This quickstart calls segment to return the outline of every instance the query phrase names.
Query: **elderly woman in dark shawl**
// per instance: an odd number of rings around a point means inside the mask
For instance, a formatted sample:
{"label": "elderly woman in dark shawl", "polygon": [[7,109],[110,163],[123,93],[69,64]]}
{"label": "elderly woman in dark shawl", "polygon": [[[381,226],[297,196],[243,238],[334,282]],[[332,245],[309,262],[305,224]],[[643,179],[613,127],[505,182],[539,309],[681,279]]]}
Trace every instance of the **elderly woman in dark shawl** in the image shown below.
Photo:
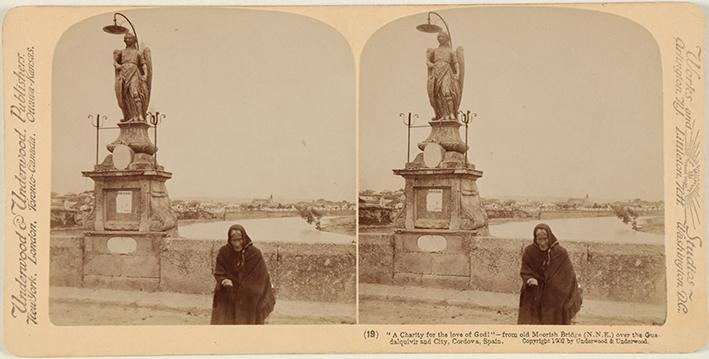
{"label": "elderly woman in dark shawl", "polygon": [[567,251],[560,245],[548,225],[539,223],[533,230],[534,242],[525,248],[522,259],[521,272],[523,283],[520,296],[518,324],[570,324],[571,320],[580,309],[582,299],[575,272]]}
{"label": "elderly woman in dark shawl", "polygon": [[228,243],[220,248],[216,260],[214,274],[216,281],[216,286],[214,292],[211,324],[262,324],[273,309],[275,304],[275,299],[268,271],[263,257],[259,249],[254,246],[243,226],[239,225],[232,225],[228,231]]}

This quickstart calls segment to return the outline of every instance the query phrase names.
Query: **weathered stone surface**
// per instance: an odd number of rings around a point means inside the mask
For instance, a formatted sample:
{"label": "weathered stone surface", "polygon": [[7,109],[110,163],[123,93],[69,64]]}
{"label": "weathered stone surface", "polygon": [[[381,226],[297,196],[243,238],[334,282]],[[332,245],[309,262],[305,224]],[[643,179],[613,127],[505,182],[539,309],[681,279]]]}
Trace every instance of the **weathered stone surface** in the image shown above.
{"label": "weathered stone surface", "polygon": [[[261,250],[267,265],[278,298],[303,300],[354,302],[356,293],[356,280],[355,249],[354,245],[279,243],[258,243],[254,245]],[[219,242],[214,245],[212,252],[212,263],[214,263],[219,248],[227,242]]]}
{"label": "weathered stone surface", "polygon": [[121,275],[121,256],[119,255],[104,254],[90,255],[87,254],[86,259],[87,260],[84,267],[84,275],[91,275],[116,276]]}
{"label": "weathered stone surface", "polygon": [[359,247],[359,279],[361,282],[376,283],[392,283],[393,277],[393,257],[394,255],[393,236],[389,235],[380,235],[368,234],[366,237],[360,236]]}
{"label": "weathered stone surface", "polygon": [[279,263],[270,269],[276,290],[280,298],[289,299],[349,302],[355,302],[355,292],[356,274],[354,246],[346,246],[349,250],[343,253],[334,253],[330,250],[334,249],[336,245],[322,244],[317,247],[334,247],[320,252],[311,247],[309,251],[303,246],[294,246],[289,243],[285,243],[278,249]]}
{"label": "weathered stone surface", "polygon": [[82,285],[83,273],[83,251],[81,238],[73,237],[60,237],[56,238],[52,238],[52,244],[50,248],[50,286],[68,286],[79,287]]}
{"label": "weathered stone surface", "polygon": [[160,260],[160,289],[166,291],[170,291],[190,293],[211,293],[214,289],[216,283],[213,274],[214,262],[217,254],[213,253],[213,248],[219,248],[222,243],[209,240],[187,240],[178,238],[166,241],[165,250],[162,252]]}
{"label": "weathered stone surface", "polygon": [[[459,130],[461,123],[455,120],[446,120],[442,121],[433,121],[429,122],[431,129],[431,131],[428,138],[421,142],[416,146],[423,151],[428,143],[433,143],[439,144],[447,152],[451,151],[463,154],[468,148],[466,144],[461,140]],[[461,160],[457,165],[462,165]]]}
{"label": "weathered stone surface", "polygon": [[659,246],[638,246],[622,245],[615,251],[610,250],[606,247],[598,244],[588,246],[587,261],[581,265],[582,273],[581,283],[587,296],[597,298],[611,298],[617,300],[629,298],[633,301],[660,303],[666,303],[666,284],[664,254],[656,248],[651,248]]}
{"label": "weathered stone surface", "polygon": [[142,277],[159,278],[160,274],[160,266],[159,257],[149,256],[139,256],[123,255],[121,258],[121,277]]}
{"label": "weathered stone surface", "polygon": [[137,248],[134,254],[139,255],[159,255],[161,248],[162,237],[157,235],[153,236],[133,236],[137,243]]}
{"label": "weathered stone surface", "polygon": [[135,239],[131,237],[124,237],[118,236],[109,238],[106,242],[109,252],[116,254],[134,254],[137,248],[137,243]]}
{"label": "weathered stone surface", "polygon": [[105,237],[101,236],[100,237],[92,236],[85,236],[84,239],[85,248],[87,252],[95,254],[112,254],[108,248],[107,241],[109,237]]}
{"label": "weathered stone surface", "polygon": [[446,251],[445,249],[444,253],[465,253],[463,243],[463,239],[461,236],[447,235],[449,236],[445,236],[447,244]]}
{"label": "weathered stone surface", "polygon": [[[397,221],[397,229],[403,223],[406,230],[413,231],[417,229],[427,228],[431,229],[466,230],[476,231],[478,235],[487,235],[487,216],[483,210],[482,205],[475,181],[482,176],[482,172],[469,167],[461,168],[409,168],[407,163],[407,169],[394,170],[395,174],[402,176],[405,180],[406,211],[404,221]],[[435,189],[443,191],[441,211],[427,211],[426,194]]]}
{"label": "weathered stone surface", "polygon": [[417,246],[420,251],[431,253],[439,253],[445,251],[447,248],[448,241],[444,236],[436,235],[423,235],[417,238]]}
{"label": "weathered stone surface", "polygon": [[177,216],[171,206],[168,192],[164,181],[152,179],[150,186],[150,213],[148,229],[150,231],[166,231],[171,232],[176,231],[177,225]]}
{"label": "weathered stone surface", "polygon": [[471,279],[470,284],[472,289],[503,292],[518,292],[521,285],[521,279],[519,274],[521,266],[521,255],[524,242],[516,240],[508,240],[497,238],[478,238],[471,243],[470,262],[470,273]]}
{"label": "weathered stone surface", "polygon": [[[461,276],[468,277],[470,273],[469,255],[463,254],[436,254],[432,256],[432,273],[436,275],[440,275]],[[467,285],[467,279],[466,280]]]}
{"label": "weathered stone surface", "polygon": [[[405,232],[393,234],[373,233],[360,233],[360,273],[368,273],[360,278],[361,283],[378,283],[379,278],[371,274],[379,272],[386,273],[389,269],[388,262],[366,259],[374,252],[387,253],[371,244],[376,241],[385,243],[387,238],[395,238],[392,257],[394,264],[393,283],[402,285],[439,286],[454,288],[468,288],[496,292],[518,293],[522,284],[520,273],[522,251],[532,240],[488,237],[461,237],[461,246],[465,251],[453,262],[446,261],[446,255],[454,255],[447,251],[441,253],[409,252],[413,247],[406,244],[407,235],[415,238],[417,234]],[[663,247],[654,245],[626,245],[622,244],[563,242],[560,244],[566,249],[573,264],[586,298],[651,303],[666,303],[665,257]],[[462,266],[467,258],[469,266],[467,281],[454,275]],[[431,272],[426,272],[430,264]]]}
{"label": "weathered stone surface", "polygon": [[60,232],[55,235],[53,234],[50,239],[52,248],[83,248],[83,236],[81,235],[67,234],[63,234]]}
{"label": "weathered stone surface", "polygon": [[[418,239],[423,236],[443,236],[446,240],[446,248],[441,252],[448,254],[458,253],[465,254],[468,252],[469,244],[467,243],[471,240],[462,234],[452,233],[448,233],[442,234],[423,231],[407,231],[402,233],[390,234],[394,236],[395,247],[396,251],[419,252],[426,252],[419,247]],[[360,243],[363,234],[360,232]]]}
{"label": "weathered stone surface", "polygon": [[136,250],[130,254],[141,255],[157,255],[160,251],[161,236],[148,236],[136,233],[134,234],[124,232],[113,235],[109,232],[103,235],[96,234],[94,233],[88,236],[84,237],[86,251],[97,254],[113,254],[108,247],[108,240],[115,237],[130,237],[136,241]]}
{"label": "weathered stone surface", "polygon": [[394,269],[395,273],[399,273],[432,274],[433,270],[433,264],[432,266],[433,259],[431,254],[423,252],[397,252],[394,257]]}
{"label": "weathered stone surface", "polygon": [[[109,170],[98,168],[94,171],[84,171],[82,174],[93,179],[95,183],[94,193],[96,197],[94,209],[94,224],[89,227],[98,232],[110,230],[115,231],[137,231],[141,233],[162,232],[173,235],[176,233],[177,219],[171,208],[165,182],[172,174],[157,168],[143,169]],[[130,213],[116,212],[116,201],[119,191],[132,191]]]}

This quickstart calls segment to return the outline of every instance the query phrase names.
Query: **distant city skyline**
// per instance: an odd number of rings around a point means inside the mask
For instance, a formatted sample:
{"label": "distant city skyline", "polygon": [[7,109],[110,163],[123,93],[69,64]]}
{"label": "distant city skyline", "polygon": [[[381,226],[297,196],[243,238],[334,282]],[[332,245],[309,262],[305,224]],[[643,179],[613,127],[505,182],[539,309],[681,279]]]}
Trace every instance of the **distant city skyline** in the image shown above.
{"label": "distant city skyline", "polygon": [[[270,196],[240,197],[226,197],[194,196],[177,197],[171,196],[171,201],[193,201],[191,200],[204,201],[229,202],[234,203],[244,203],[262,199],[266,199]],[[312,202],[320,200],[324,200],[332,202],[338,202],[345,201],[351,203],[355,203],[355,199],[335,199],[323,197],[314,198],[280,197],[274,197],[272,201],[277,202],[289,203],[304,202]],[[93,188],[92,188],[81,191],[57,192],[52,192],[58,196],[75,195],[86,192],[93,192]]]}
{"label": "distant city skyline", "polygon": [[[487,196],[481,195],[481,199],[516,200],[543,201],[565,201],[571,199],[583,199],[586,194],[579,196],[565,196],[561,195],[553,196],[536,196],[514,195]],[[626,197],[620,198],[608,198],[594,197],[589,194],[589,201],[604,202],[608,203],[618,201],[624,202],[625,201],[631,201],[637,199],[652,202],[664,202],[664,199],[651,199],[639,197],[627,198]],[[384,189],[379,191],[368,189],[364,189],[360,190],[360,194],[364,191],[370,190],[379,194],[385,192],[395,192],[403,189],[404,188],[396,190]]]}
{"label": "distant city skyline", "polygon": [[[266,196],[244,197],[212,197],[208,196],[194,197],[189,196],[183,197],[170,197],[174,201],[190,201],[194,200],[203,201],[229,202],[234,203],[247,203],[256,200],[269,198],[270,194]],[[586,196],[540,196],[506,195],[500,196],[481,196],[482,199],[515,200],[546,201],[564,201],[570,199],[576,199],[583,198]],[[273,196],[273,202],[280,202],[292,203],[301,202],[310,202],[319,200],[323,200],[335,202],[346,201],[354,204],[354,199],[347,199],[315,198],[303,198],[277,197]],[[631,198],[598,198],[589,195],[589,200],[600,202],[629,201],[636,199],[655,202],[659,201],[664,203],[663,199]],[[368,189],[361,189],[359,192],[360,194],[365,191],[373,191],[377,194],[385,192],[390,192],[403,191],[403,189],[386,189],[379,191]],[[93,188],[82,191],[76,192],[55,193],[58,195],[66,195],[71,193],[76,194],[89,191],[93,191]]]}
{"label": "distant city skyline", "polygon": [[[158,160],[173,176],[166,184],[170,197],[259,197],[326,198],[352,201],[356,198],[355,175],[355,82],[354,59],[347,43],[339,32],[316,20],[295,14],[245,9],[163,8],[124,11],[137,29],[141,47],[151,47],[154,72],[150,109],[168,115],[158,128]],[[108,126],[113,125],[121,116],[114,92],[113,50],[125,47],[123,37],[103,33],[102,27],[112,22],[112,12],[107,12],[78,23],[64,33],[56,48],[53,67],[53,159],[52,190],[56,192],[78,192],[93,188],[93,182],[80,173],[92,169],[95,162],[95,130],[87,116],[98,113],[109,116]],[[116,129],[101,132],[99,162],[109,154],[105,146],[118,136]]]}

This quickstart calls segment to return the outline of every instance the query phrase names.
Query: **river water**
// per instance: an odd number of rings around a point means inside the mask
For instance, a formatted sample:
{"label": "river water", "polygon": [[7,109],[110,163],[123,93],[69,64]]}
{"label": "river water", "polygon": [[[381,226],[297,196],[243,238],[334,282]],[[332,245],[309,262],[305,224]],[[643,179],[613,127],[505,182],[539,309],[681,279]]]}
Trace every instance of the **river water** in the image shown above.
{"label": "river water", "polygon": [[[664,235],[659,234],[634,231],[629,224],[625,224],[616,217],[587,217],[581,218],[547,219],[540,222],[548,224],[559,241],[594,242],[617,243],[658,244],[664,244]],[[489,230],[492,235],[504,238],[528,239],[531,243],[533,227],[541,220],[528,220],[530,221],[512,222],[490,225]],[[641,224],[643,218],[638,220]]]}
{"label": "river water", "polygon": [[[226,240],[226,232],[229,226],[235,223],[242,224],[255,242],[326,243],[350,244],[355,240],[354,236],[337,233],[319,231],[299,217],[284,217],[282,218],[266,218],[198,223],[180,226],[179,231],[181,237],[191,239],[201,239]],[[561,241],[648,244],[664,244],[664,236],[659,234],[634,231],[629,224],[623,224],[617,217],[587,217],[579,218],[547,219],[542,221],[551,227],[556,237]],[[540,220],[526,220],[496,224],[490,224],[489,229],[491,234],[498,237],[525,240],[531,241],[533,228]]]}
{"label": "river water", "polygon": [[233,224],[240,224],[244,226],[247,232],[254,242],[281,242],[304,243],[321,243],[352,244],[355,238],[349,235],[320,231],[316,230],[313,225],[309,224],[299,217],[284,217],[280,218],[269,218],[247,219],[201,223],[197,223],[180,226],[179,233],[181,237],[189,239],[206,239],[226,241],[227,230]]}

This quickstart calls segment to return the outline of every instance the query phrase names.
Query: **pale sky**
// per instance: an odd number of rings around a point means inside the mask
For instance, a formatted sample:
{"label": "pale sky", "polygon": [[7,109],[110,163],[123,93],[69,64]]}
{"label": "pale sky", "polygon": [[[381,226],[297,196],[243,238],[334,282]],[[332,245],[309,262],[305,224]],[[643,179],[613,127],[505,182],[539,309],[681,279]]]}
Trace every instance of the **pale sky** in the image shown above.
{"label": "pale sky", "polygon": [[[477,182],[482,196],[581,197],[588,193],[591,198],[606,199],[640,198],[660,201],[663,196],[661,86],[659,52],[651,35],[639,25],[619,17],[588,11],[557,9],[499,7],[440,11],[451,29],[454,47],[463,46],[465,50],[465,84],[461,109],[469,109],[479,115],[471,125],[469,159],[485,174]],[[371,37],[362,55],[361,80],[359,172],[361,189],[387,190],[403,188],[403,179],[392,174],[392,168],[402,168],[406,159],[406,130],[398,113],[411,111],[420,115],[419,124],[426,124],[433,113],[426,94],[425,49],[437,46],[435,35],[416,31],[415,26],[426,21],[426,14],[422,14],[393,21]],[[426,138],[430,129],[412,129],[412,160],[419,151],[415,144]]]}
{"label": "pale sky", "polygon": [[[169,115],[158,128],[158,162],[174,175],[166,184],[171,198],[198,197],[262,198],[272,194],[275,198],[290,199],[324,198],[355,201],[355,80],[353,55],[342,35],[327,25],[303,16],[254,10],[226,9],[161,9],[125,12],[136,28],[141,45],[151,47],[154,71],[151,109]],[[123,37],[104,33],[101,29],[112,22],[112,13],[107,13],[76,24],[64,34],[56,49],[53,88],[53,191],[63,193],[93,189],[93,181],[81,176],[80,172],[93,169],[95,161],[95,132],[87,117],[93,113],[107,114],[111,126],[120,116],[114,93],[113,49],[124,48]],[[101,133],[100,162],[109,153],[104,146],[118,136],[118,130]]]}

